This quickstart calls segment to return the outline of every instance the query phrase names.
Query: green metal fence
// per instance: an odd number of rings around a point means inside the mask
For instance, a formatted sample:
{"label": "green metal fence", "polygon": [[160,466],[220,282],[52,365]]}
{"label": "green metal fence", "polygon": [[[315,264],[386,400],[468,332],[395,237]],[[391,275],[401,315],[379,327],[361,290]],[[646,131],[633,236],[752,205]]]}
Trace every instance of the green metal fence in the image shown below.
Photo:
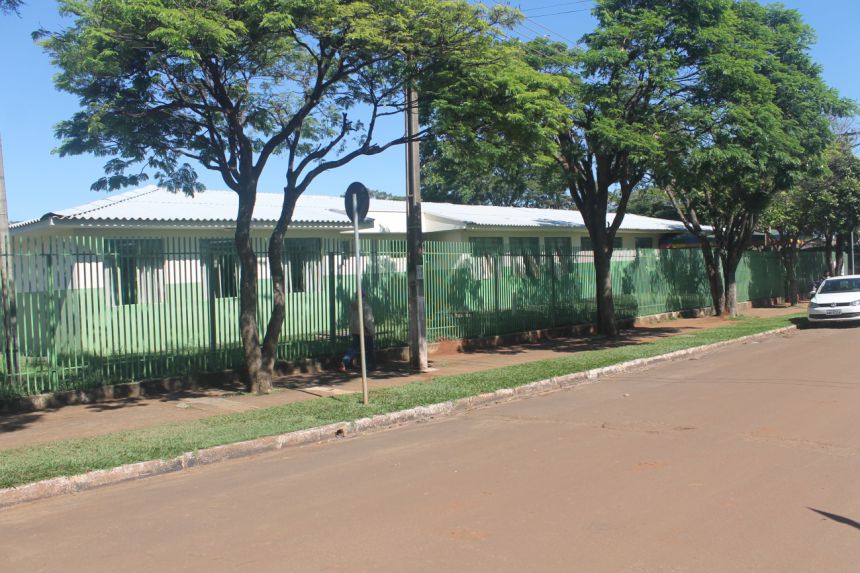
{"label": "green metal fence", "polygon": [[[139,379],[186,375],[235,367],[241,359],[238,326],[239,269],[231,239],[190,237],[112,239],[93,237],[16,238],[8,257],[14,272],[17,313],[14,340],[7,341],[0,330],[0,347],[16,349],[17,365],[0,357],[0,395],[20,395],[80,388]],[[569,241],[544,240],[542,249],[538,241],[512,241],[508,252],[493,243],[426,242],[424,262],[428,340],[459,339],[589,322],[595,318],[594,275],[591,252],[571,250]],[[343,351],[348,341],[348,307],[355,288],[355,261],[350,240],[286,239],[285,246],[287,313],[277,353],[282,361],[332,356]],[[709,298],[702,257],[698,250],[649,250],[617,251],[612,264],[613,285],[618,316],[631,317],[708,306]],[[362,246],[363,286],[376,313],[378,347],[404,346],[407,340],[406,249],[403,241],[368,240]],[[748,253],[739,272],[739,300],[783,295],[783,269],[771,253]],[[253,245],[258,255],[259,299],[258,321],[264,326],[272,307],[271,280],[266,261],[266,240],[259,238]],[[824,270],[822,256],[803,253],[798,274],[801,288]]]}

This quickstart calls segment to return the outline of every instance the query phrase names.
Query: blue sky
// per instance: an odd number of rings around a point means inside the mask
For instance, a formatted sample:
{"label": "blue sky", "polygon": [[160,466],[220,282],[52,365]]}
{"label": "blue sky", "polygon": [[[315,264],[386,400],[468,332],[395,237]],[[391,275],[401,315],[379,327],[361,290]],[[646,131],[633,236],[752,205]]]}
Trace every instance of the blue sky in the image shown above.
{"label": "blue sky", "polygon": [[[51,153],[56,145],[52,126],[76,112],[77,104],[75,97],[55,90],[51,81],[55,71],[46,55],[30,40],[31,31],[40,28],[55,29],[62,25],[53,0],[26,0],[20,17],[0,17],[0,132],[2,136],[10,219],[20,220],[39,216],[49,211],[66,208],[97,199],[101,194],[89,190],[92,182],[101,176],[104,158],[81,156],[61,158]],[[856,0],[787,0],[782,4],[798,10],[817,32],[818,40],[812,51],[813,58],[823,66],[825,80],[845,96],[860,101],[860,35],[856,29],[860,18],[860,3]],[[556,40],[576,40],[594,25],[588,10],[592,5],[591,0],[531,0],[511,3],[523,10],[528,18],[514,33],[525,39],[546,35]],[[313,194],[342,195],[349,183],[358,180],[373,188],[402,195],[404,186],[404,149],[394,148],[373,158],[361,158],[342,168],[319,177],[307,192]],[[279,192],[283,186],[283,176],[276,161],[269,164],[261,182],[260,191]],[[201,180],[211,189],[225,189],[218,175],[200,169]],[[400,119],[390,121],[386,128],[390,134],[403,128]]]}

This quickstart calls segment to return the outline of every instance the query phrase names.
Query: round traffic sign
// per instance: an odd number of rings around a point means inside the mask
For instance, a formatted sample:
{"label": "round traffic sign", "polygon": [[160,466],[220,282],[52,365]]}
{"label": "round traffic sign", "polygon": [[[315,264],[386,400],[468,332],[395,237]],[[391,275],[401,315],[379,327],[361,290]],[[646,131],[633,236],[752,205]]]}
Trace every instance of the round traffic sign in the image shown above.
{"label": "round traffic sign", "polygon": [[367,188],[361,182],[354,182],[348,186],[345,197],[345,205],[346,213],[350,220],[354,222],[356,214],[353,210],[353,196],[356,200],[357,210],[357,222],[362,223],[365,219],[369,209],[369,196]]}

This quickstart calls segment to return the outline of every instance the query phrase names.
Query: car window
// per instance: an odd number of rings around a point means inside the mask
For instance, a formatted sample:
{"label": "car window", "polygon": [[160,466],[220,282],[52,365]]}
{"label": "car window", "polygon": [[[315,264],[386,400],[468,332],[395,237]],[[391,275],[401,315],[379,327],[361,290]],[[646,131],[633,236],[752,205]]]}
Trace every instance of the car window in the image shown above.
{"label": "car window", "polygon": [[860,279],[836,278],[826,280],[819,291],[821,294],[834,293],[860,292]]}

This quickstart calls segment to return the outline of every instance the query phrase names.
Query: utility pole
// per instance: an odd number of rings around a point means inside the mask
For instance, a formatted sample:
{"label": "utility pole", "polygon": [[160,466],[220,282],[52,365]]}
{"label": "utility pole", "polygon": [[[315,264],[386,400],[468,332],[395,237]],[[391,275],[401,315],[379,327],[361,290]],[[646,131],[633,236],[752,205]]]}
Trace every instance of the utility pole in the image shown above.
{"label": "utility pole", "polygon": [[415,138],[419,130],[417,102],[417,91],[410,85],[406,86],[406,134],[410,141],[406,145],[407,203],[407,265],[410,365],[413,370],[425,371],[428,367],[425,314],[423,261],[423,242],[419,161],[419,143]]}
{"label": "utility pole", "polygon": [[13,267],[6,192],[4,166],[2,146],[2,138],[0,138],[0,303],[2,307],[3,335],[4,351],[8,380],[13,380],[18,371],[17,308],[14,284]]}

